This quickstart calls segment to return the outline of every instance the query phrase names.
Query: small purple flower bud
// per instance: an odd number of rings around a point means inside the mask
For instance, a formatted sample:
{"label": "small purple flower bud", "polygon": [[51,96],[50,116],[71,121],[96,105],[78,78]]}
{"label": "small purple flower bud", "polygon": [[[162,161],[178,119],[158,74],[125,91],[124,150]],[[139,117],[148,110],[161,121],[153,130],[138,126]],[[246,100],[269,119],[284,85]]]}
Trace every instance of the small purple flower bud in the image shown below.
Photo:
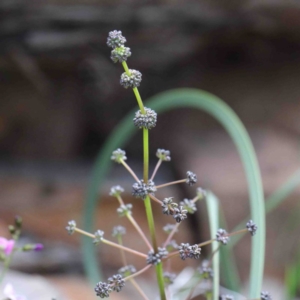
{"label": "small purple flower bud", "polygon": [[38,252],[39,251],[43,250],[44,249],[44,245],[40,243],[36,244],[35,245],[35,246],[33,250]]}

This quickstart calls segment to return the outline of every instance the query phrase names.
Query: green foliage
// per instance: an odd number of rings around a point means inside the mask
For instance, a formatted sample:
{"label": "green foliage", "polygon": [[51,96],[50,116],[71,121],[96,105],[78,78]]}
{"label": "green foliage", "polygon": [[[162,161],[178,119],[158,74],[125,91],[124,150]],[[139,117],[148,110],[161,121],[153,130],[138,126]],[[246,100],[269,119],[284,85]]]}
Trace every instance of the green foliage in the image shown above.
{"label": "green foliage", "polygon": [[299,292],[300,292],[299,281],[300,283],[300,250],[298,254],[298,259],[287,267],[286,266],[285,277],[285,282],[286,292],[288,299],[286,300],[294,300]]}

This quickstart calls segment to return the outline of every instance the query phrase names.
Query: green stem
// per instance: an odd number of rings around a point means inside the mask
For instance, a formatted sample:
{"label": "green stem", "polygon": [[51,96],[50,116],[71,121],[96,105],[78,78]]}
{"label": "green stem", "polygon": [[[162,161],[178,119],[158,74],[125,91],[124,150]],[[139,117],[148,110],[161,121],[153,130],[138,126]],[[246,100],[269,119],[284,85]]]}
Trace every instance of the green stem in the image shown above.
{"label": "green stem", "polygon": [[148,225],[150,233],[153,249],[156,254],[157,251],[157,246],[155,230],[153,215],[152,210],[151,201],[149,196],[147,196],[144,201],[145,208],[147,217]]}
{"label": "green stem", "polygon": [[12,255],[11,253],[11,255],[7,257],[5,261],[4,266],[0,275],[0,283],[2,282],[9,267],[11,261]]}
{"label": "green stem", "polygon": [[[137,87],[133,88],[133,91],[137,100],[138,104],[139,107],[143,115],[144,113],[145,115],[145,111],[143,103],[141,97],[137,88],[135,88]],[[131,75],[127,64],[124,60],[122,63],[122,65],[127,75],[129,76]]]}
{"label": "green stem", "polygon": [[156,268],[156,274],[158,282],[160,294],[161,300],[166,300],[165,290],[164,285],[163,270],[162,263],[160,263],[155,266]]}
{"label": "green stem", "polygon": [[124,62],[123,60],[122,65],[127,75],[130,76],[131,75],[127,64],[125,60]]}
{"label": "green stem", "polygon": [[[6,273],[8,270],[14,254],[17,250],[17,248],[14,248],[11,253],[7,257],[4,263],[4,265],[2,271],[0,275],[0,284],[1,284],[4,278]],[[15,240],[16,242],[19,237],[17,235],[17,238]]]}
{"label": "green stem", "polygon": [[206,300],[211,300],[212,298],[212,294],[213,293],[209,292],[207,293],[206,294]]}
{"label": "green stem", "polygon": [[[156,236],[152,209],[150,197],[148,195],[144,201],[145,207],[152,243],[153,248],[155,253],[158,251],[157,246]],[[144,182],[147,183],[149,178],[149,130],[143,127],[143,158],[144,162],[143,175]],[[156,267],[156,273],[157,279],[161,300],[166,300],[164,285],[163,272],[162,263],[160,263],[154,267]],[[137,88],[133,89],[137,99],[138,103],[140,98],[140,102],[141,101]],[[144,107],[141,107],[139,103],[140,108],[143,114]]]}
{"label": "green stem", "polygon": [[145,110],[142,100],[139,93],[138,89],[136,88],[137,87],[133,88],[133,91],[137,100],[138,104],[139,107],[143,115],[144,114],[146,113]]}
{"label": "green stem", "polygon": [[149,182],[148,181],[149,167],[149,130],[144,128],[143,129],[143,139],[144,159],[144,163],[143,178],[145,183]]}

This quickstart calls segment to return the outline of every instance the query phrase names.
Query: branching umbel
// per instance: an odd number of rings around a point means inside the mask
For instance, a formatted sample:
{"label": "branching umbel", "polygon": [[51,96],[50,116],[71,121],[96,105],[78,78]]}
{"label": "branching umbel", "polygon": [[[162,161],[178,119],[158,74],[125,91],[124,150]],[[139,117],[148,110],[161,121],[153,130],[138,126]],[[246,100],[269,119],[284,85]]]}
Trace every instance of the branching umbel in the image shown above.
{"label": "branching umbel", "polygon": [[[202,256],[201,248],[216,241],[220,243],[218,250],[229,243],[231,235],[249,232],[253,236],[258,228],[252,220],[246,223],[245,228],[236,232],[229,233],[221,227],[216,233],[215,238],[192,245],[188,241],[182,242],[178,245],[174,237],[180,228],[181,223],[197,210],[196,202],[206,198],[206,192],[201,187],[197,188],[193,199],[184,199],[179,201],[172,195],[164,199],[160,199],[158,193],[159,189],[175,184],[185,183],[192,187],[197,181],[197,175],[190,171],[186,171],[186,177],[169,183],[156,184],[154,179],[162,163],[171,161],[170,150],[158,149],[156,153],[158,160],[151,177],[149,174],[149,130],[155,128],[157,121],[157,113],[150,108],[144,107],[143,102],[138,90],[142,80],[142,75],[139,71],[128,68],[126,61],[131,55],[131,49],[124,46],[126,40],[121,31],[110,31],[107,41],[107,45],[112,48],[111,58],[114,63],[121,63],[125,72],[121,75],[120,84],[125,88],[132,88],[139,107],[133,118],[134,125],[143,132],[143,178],[139,178],[126,162],[127,158],[124,150],[120,149],[114,150],[110,159],[124,166],[134,180],[132,187],[133,204],[124,202],[122,195],[124,189],[117,184],[111,188],[110,195],[118,201],[119,206],[117,210],[117,214],[128,219],[129,223],[146,245],[148,249],[147,253],[143,253],[122,244],[126,241],[126,229],[120,225],[113,228],[113,237],[117,239],[117,243],[106,239],[102,230],[97,230],[93,235],[78,228],[75,221],[69,221],[67,229],[70,235],[76,232],[89,236],[95,245],[102,243],[119,249],[123,264],[117,274],[113,275],[105,282],[97,282],[95,289],[96,295],[102,298],[109,297],[113,291],[120,293],[128,281],[132,283],[140,297],[144,299],[155,299],[156,295],[145,295],[135,278],[150,269],[155,269],[157,279],[159,295],[161,300],[176,298],[171,287],[177,275],[172,271],[172,261],[177,258],[183,260],[191,259],[199,261]],[[212,259],[216,251],[210,257],[199,262],[194,275],[194,286],[189,287],[190,291],[186,299],[192,299],[194,290],[201,282],[214,280],[211,265]],[[143,201],[145,208],[150,235],[145,234],[133,216],[132,209],[135,201]],[[158,246],[154,224],[154,218],[167,218],[169,223],[162,229],[167,235],[165,241]],[[138,271],[128,259],[125,253],[130,253],[144,261],[145,267]],[[162,214],[155,217],[152,212],[152,205],[160,205]],[[268,292],[262,292],[260,300],[270,300],[271,297]],[[212,292],[209,288],[202,293],[210,300]],[[233,299],[231,295],[217,295],[222,299]],[[136,295],[131,296],[136,299]]]}

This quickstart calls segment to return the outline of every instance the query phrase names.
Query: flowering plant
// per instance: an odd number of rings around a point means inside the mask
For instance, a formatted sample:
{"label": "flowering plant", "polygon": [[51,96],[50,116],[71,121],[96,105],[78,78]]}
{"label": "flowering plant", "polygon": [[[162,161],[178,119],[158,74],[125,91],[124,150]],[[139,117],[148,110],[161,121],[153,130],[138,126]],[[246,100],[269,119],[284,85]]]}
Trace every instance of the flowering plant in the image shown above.
{"label": "flowering plant", "polygon": [[[249,232],[253,237],[259,227],[251,220],[245,222],[244,228],[228,233],[225,229],[210,227],[215,230],[210,240],[191,245],[189,242],[177,244],[173,238],[180,228],[180,224],[191,214],[195,213],[197,209],[197,202],[206,198],[209,209],[210,220],[216,220],[218,214],[216,197],[210,192],[198,187],[194,198],[181,201],[176,201],[173,196],[162,199],[156,196],[157,191],[166,186],[183,183],[193,186],[197,181],[197,175],[191,171],[186,171],[186,178],[172,182],[158,185],[154,183],[155,176],[161,164],[171,160],[170,150],[158,149],[156,153],[158,160],[151,177],[149,173],[149,131],[156,126],[157,114],[153,109],[144,106],[142,99],[138,90],[142,80],[142,75],[139,71],[128,68],[126,60],[131,56],[131,49],[125,46],[126,40],[121,31],[114,30],[110,32],[107,41],[107,45],[112,48],[111,55],[112,62],[121,62],[125,72],[121,75],[120,84],[125,88],[132,88],[139,108],[133,119],[133,123],[137,128],[142,130],[143,138],[143,178],[139,178],[126,162],[127,158],[125,151],[119,148],[113,151],[111,155],[111,160],[124,166],[128,171],[135,181],[132,186],[132,195],[144,203],[150,235],[150,238],[144,233],[132,215],[132,203],[125,203],[121,195],[124,190],[119,184],[111,188],[110,195],[116,198],[119,204],[117,214],[122,217],[126,217],[148,248],[148,253],[143,253],[130,248],[123,245],[123,235],[127,232],[123,226],[114,226],[112,235],[117,238],[117,243],[105,238],[103,230],[97,230],[94,234],[79,228],[74,220],[69,221],[66,228],[69,234],[77,232],[91,238],[94,245],[103,244],[120,249],[123,264],[117,274],[113,275],[106,280],[98,282],[94,288],[96,295],[102,298],[109,297],[112,292],[120,292],[127,282],[131,282],[142,299],[152,299],[157,297],[146,295],[135,278],[150,269],[154,269],[156,274],[158,289],[157,294],[160,300],[169,299],[191,299],[200,293],[208,299],[233,299],[232,295],[220,293],[218,268],[219,250],[228,244],[232,236]],[[212,253],[199,264],[190,279],[191,285],[185,286],[180,289],[172,287],[179,276],[172,272],[171,263],[177,257],[183,260],[189,259],[198,260],[202,257],[201,248],[208,245],[212,245]],[[158,244],[154,225],[156,216],[152,213],[152,205],[160,205],[163,214],[168,216],[174,223],[168,223],[163,229],[167,234],[167,238],[162,244]],[[260,275],[254,280],[255,284],[250,293],[251,299],[271,300],[269,292],[260,292],[263,261],[257,263]],[[137,271],[125,254],[131,253],[145,260],[145,267]],[[263,209],[258,208],[258,216],[252,215],[258,219],[260,229],[259,240],[264,237],[264,219],[262,215]],[[207,283],[206,288],[198,292],[197,287],[203,282]],[[234,133],[240,129],[240,124],[234,124],[235,128],[228,130]],[[261,191],[257,191],[260,201],[262,200]],[[263,245],[259,245],[259,249],[263,250]],[[224,116],[230,113],[226,110]],[[257,182],[252,184],[257,187]],[[258,242],[253,243],[257,246]]]}
{"label": "flowering plant", "polygon": [[[6,274],[12,261],[14,254],[19,251],[23,252],[34,251],[40,251],[44,248],[43,244],[38,243],[36,244],[26,244],[22,246],[18,246],[18,241],[21,234],[22,226],[22,217],[16,216],[14,221],[14,225],[9,225],[8,228],[11,238],[9,239],[0,236],[0,260],[3,264],[0,270],[0,286]],[[15,289],[11,283],[7,283],[3,289],[3,295],[5,296],[5,300],[26,300],[26,297],[17,293]]]}

